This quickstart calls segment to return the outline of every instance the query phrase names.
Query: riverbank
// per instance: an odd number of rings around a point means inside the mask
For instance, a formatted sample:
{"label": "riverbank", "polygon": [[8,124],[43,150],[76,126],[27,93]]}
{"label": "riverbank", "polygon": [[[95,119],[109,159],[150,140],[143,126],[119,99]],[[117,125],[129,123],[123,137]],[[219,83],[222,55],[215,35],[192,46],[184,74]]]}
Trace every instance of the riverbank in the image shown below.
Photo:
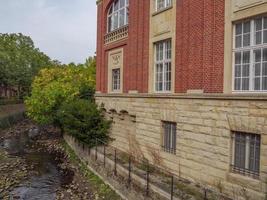
{"label": "riverbank", "polygon": [[[95,175],[84,166],[60,136],[59,131],[51,127],[43,127],[41,131],[37,126],[28,120],[23,121],[8,129],[0,130],[0,199],[11,199],[9,198],[20,199],[27,198],[28,200],[37,198],[41,200],[52,199],[60,199],[64,200],[73,199],[96,200],[100,199],[113,200],[121,199],[113,190],[106,185]],[[29,138],[29,131],[33,137],[35,138]],[[39,189],[36,192],[35,188]]]}

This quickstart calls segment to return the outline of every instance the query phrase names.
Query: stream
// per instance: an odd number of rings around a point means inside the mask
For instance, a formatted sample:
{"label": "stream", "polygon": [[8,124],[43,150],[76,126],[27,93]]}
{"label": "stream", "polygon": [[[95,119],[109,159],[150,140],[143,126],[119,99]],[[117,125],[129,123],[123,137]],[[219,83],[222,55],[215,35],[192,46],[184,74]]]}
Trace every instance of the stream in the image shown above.
{"label": "stream", "polygon": [[30,176],[27,181],[22,182],[19,186],[14,188],[10,193],[10,199],[29,200],[52,200],[56,199],[56,194],[62,185],[67,184],[72,181],[69,177],[65,177],[59,170],[57,166],[57,162],[55,160],[55,155],[52,155],[44,151],[40,150],[37,151],[36,146],[32,147],[32,143],[33,145],[35,141],[30,138],[28,132],[23,133],[16,136],[11,136],[3,140],[0,144],[0,148],[4,149],[8,154],[10,156],[17,156],[25,159],[28,166],[31,166],[30,172]]}

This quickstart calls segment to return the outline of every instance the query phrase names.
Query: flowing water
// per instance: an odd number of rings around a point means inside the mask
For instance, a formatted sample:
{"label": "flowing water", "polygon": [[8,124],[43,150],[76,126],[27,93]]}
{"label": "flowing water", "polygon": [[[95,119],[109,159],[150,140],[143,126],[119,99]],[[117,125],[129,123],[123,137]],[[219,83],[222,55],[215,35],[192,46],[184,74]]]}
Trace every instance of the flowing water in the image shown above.
{"label": "flowing water", "polygon": [[0,148],[4,148],[8,153],[11,157],[12,155],[19,156],[25,158],[28,166],[32,166],[32,176],[28,180],[24,182],[16,188],[10,193],[11,199],[28,200],[54,200],[56,197],[56,191],[60,188],[62,184],[66,184],[66,179],[58,169],[57,164],[55,160],[55,156],[49,154],[45,152],[39,152],[29,147],[32,142],[27,133],[23,133],[18,136],[14,136],[10,138],[6,139],[0,144]]}

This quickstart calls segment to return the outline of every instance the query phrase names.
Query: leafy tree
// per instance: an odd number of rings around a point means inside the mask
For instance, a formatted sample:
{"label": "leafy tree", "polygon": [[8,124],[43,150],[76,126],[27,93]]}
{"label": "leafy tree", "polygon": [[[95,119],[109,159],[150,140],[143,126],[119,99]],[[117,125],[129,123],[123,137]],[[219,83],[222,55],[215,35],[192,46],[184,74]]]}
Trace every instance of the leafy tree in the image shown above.
{"label": "leafy tree", "polygon": [[28,92],[34,76],[38,73],[41,68],[53,65],[53,61],[46,55],[38,50],[40,49],[35,48],[34,44],[31,38],[23,35],[19,33],[20,34],[0,34],[0,85],[6,87],[16,87],[19,93],[19,96],[23,96],[23,94]]}
{"label": "leafy tree", "polygon": [[46,69],[42,69],[39,74],[34,80],[32,87],[31,96],[26,99],[25,104],[26,102],[27,112],[28,116],[40,124],[53,124],[58,126],[60,125],[56,114],[63,102],[70,103],[76,99],[85,98],[92,100],[93,98],[95,83],[94,77],[91,72],[88,68],[75,66],[69,67],[64,66],[62,67],[55,67]]}
{"label": "leafy tree", "polygon": [[105,119],[101,111],[94,102],[88,102],[87,100],[80,99],[70,102],[65,102],[60,108],[57,114],[57,116],[65,132],[69,134],[77,139],[81,142],[91,147],[95,145],[97,139],[103,142],[108,142],[110,139],[108,132],[111,122]]}

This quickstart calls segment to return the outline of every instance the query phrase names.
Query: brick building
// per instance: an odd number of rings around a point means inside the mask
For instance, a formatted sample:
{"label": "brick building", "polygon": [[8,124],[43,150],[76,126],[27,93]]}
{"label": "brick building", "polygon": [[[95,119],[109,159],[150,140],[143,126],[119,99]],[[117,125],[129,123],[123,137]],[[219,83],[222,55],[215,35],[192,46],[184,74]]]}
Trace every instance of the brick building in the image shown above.
{"label": "brick building", "polygon": [[138,145],[146,158],[153,161],[151,150],[156,151],[162,159],[162,165],[178,175],[196,182],[214,187],[220,183],[224,188],[223,192],[231,196],[234,190],[246,189],[252,199],[264,199],[267,192],[267,85],[267,16],[267,0],[97,0],[98,13],[97,42],[97,90],[96,99],[99,104],[103,102],[108,115],[114,120],[111,133],[115,139],[114,144],[123,151],[131,152],[133,141]]}

